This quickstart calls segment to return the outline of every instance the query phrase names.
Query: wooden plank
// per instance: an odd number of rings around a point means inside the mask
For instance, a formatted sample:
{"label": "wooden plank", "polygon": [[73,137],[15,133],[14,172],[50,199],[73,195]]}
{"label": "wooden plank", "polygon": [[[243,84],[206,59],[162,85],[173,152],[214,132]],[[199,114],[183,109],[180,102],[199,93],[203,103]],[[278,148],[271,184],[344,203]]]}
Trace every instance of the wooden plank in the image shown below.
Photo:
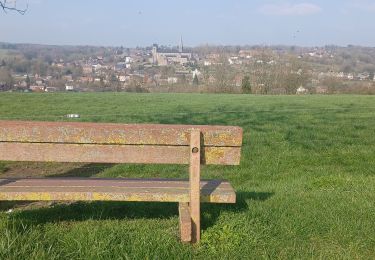
{"label": "wooden plank", "polygon": [[201,158],[201,164],[208,165],[212,164],[215,165],[238,165],[240,164],[241,154],[241,147],[202,147]]}
{"label": "wooden plank", "polygon": [[[78,162],[117,163],[146,163],[169,164],[188,164],[190,151],[188,146],[163,146],[141,145],[107,145],[85,144],[27,143],[16,143],[0,142],[0,160],[7,161],[24,161],[69,162]],[[240,160],[241,147],[207,147],[203,149],[202,164],[238,165]]]}
{"label": "wooden plank", "polygon": [[192,223],[190,215],[189,206],[189,204],[187,203],[179,203],[179,221],[180,233],[180,237],[182,242],[190,242],[191,240],[191,227]]}
{"label": "wooden plank", "polygon": [[[189,184],[187,179],[152,179],[146,178],[142,179],[136,178],[96,178],[74,177],[69,178],[63,177],[53,177],[49,178],[10,178],[0,179],[0,186],[6,185],[7,187],[26,186],[24,187],[41,186],[62,186],[60,187],[69,186],[98,187],[130,187],[141,188],[146,187],[171,188],[189,188]],[[232,189],[231,185],[226,181],[220,180],[201,180],[201,188],[209,189],[213,189],[217,187],[229,189]]]}
{"label": "wooden plank", "polygon": [[0,121],[0,142],[24,142],[47,143],[70,143],[93,144],[112,144],[135,145],[178,145],[189,146],[190,132],[194,129],[198,129],[202,132],[204,146],[223,146],[240,147],[242,144],[242,131],[241,127],[225,126],[180,125],[146,124],[124,124],[102,123],[66,122],[46,122],[24,121]]}
{"label": "wooden plank", "polygon": [[190,176],[189,181],[190,179],[190,204],[189,202],[192,224],[192,235],[191,242],[195,243],[200,241],[200,165],[201,161],[200,157],[201,151],[201,132],[196,130],[191,132],[190,147],[190,165],[189,170]]}
{"label": "wooden plank", "polygon": [[[188,203],[190,200],[190,185],[188,180],[150,179],[107,179],[85,178],[38,178],[36,179],[0,179],[0,200],[16,200],[33,201],[42,200],[47,201],[51,200],[62,201],[148,201],[173,202],[184,202]],[[235,203],[236,197],[235,193],[231,185],[227,181],[215,180],[203,180],[200,185],[201,197],[201,202],[218,203]]]}

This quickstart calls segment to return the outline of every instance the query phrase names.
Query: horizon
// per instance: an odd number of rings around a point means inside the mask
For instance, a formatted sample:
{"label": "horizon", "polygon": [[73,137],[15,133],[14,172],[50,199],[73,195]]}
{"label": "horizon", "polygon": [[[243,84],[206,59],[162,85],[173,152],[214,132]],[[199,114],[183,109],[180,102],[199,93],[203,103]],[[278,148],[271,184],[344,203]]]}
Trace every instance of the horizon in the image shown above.
{"label": "horizon", "polygon": [[[357,45],[351,44],[345,45],[347,46],[342,45],[330,44],[320,45],[304,46],[298,45],[276,44],[269,45],[259,44],[232,44],[224,45],[203,43],[196,45],[192,45],[192,46],[184,44],[184,48],[197,48],[206,46],[211,47],[264,47],[268,48],[279,47],[285,47],[308,48],[321,48],[330,47],[347,48],[351,47],[368,48],[375,48],[375,46]],[[175,45],[171,44],[166,45],[164,44],[152,43],[148,45],[136,46],[112,45],[101,45],[79,44],[54,44],[42,43],[20,42],[10,42],[0,41],[0,44],[24,45],[44,46],[59,47],[85,47],[108,48],[118,48],[120,47],[133,49],[140,48],[150,48],[154,44],[158,44],[159,47],[175,48],[179,46],[176,43]]]}
{"label": "horizon", "polygon": [[375,4],[367,0],[352,0],[324,2],[323,0],[309,1],[263,1],[257,0],[250,3],[243,0],[229,1],[216,1],[210,0],[202,3],[196,0],[190,1],[189,5],[174,2],[170,0],[161,2],[149,2],[145,0],[134,2],[125,2],[108,1],[104,4],[98,1],[91,1],[89,5],[84,2],[75,2],[71,0],[59,1],[31,0],[18,0],[17,5],[20,9],[28,3],[28,10],[24,16],[14,12],[0,13],[0,22],[5,25],[0,36],[0,42],[28,44],[80,46],[125,46],[130,48],[150,46],[154,43],[166,46],[177,46],[181,34],[184,39],[185,46],[199,46],[210,45],[219,46],[256,45],[277,46],[320,47],[332,45],[343,47],[350,45],[369,47],[375,47],[375,37],[372,33],[371,24],[375,23]]}

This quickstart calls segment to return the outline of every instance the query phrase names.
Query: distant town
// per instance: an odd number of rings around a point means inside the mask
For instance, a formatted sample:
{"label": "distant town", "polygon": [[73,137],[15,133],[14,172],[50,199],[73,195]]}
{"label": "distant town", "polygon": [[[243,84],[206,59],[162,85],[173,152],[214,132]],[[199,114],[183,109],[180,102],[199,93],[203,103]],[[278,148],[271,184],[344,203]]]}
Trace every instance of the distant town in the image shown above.
{"label": "distant town", "polygon": [[166,46],[155,44],[145,47],[130,48],[122,47],[64,46],[0,43],[0,91],[27,92],[102,92],[106,91],[127,92],[187,92],[210,93],[285,94],[331,94],[342,93],[375,94],[375,48],[352,46],[341,47],[337,46],[311,47],[281,46],[218,46],[204,45],[196,47],[184,47],[182,36],[176,46]]}

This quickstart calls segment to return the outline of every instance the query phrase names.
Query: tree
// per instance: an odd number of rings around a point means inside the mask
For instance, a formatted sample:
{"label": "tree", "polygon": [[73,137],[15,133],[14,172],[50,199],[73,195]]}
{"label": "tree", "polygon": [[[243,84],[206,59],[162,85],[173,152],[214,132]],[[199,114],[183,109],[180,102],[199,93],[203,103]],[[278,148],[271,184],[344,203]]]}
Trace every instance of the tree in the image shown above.
{"label": "tree", "polygon": [[9,11],[13,11],[17,12],[22,15],[23,15],[27,12],[28,6],[28,5],[23,9],[17,8],[17,2],[18,1],[14,0],[10,2],[6,0],[0,0],[0,9],[2,9],[6,14],[8,10]]}
{"label": "tree", "polygon": [[13,84],[14,81],[12,76],[9,70],[5,69],[6,68],[1,68],[0,71],[0,90],[8,90],[12,88]]}
{"label": "tree", "polygon": [[322,80],[321,85],[327,87],[328,91],[329,94],[333,94],[341,91],[339,90],[342,89],[343,86],[342,81],[335,77],[327,77]]}
{"label": "tree", "polygon": [[199,85],[199,83],[198,79],[197,74],[195,74],[193,80],[193,85],[197,85],[195,86]]}
{"label": "tree", "polygon": [[121,85],[117,76],[116,75],[112,73],[109,78],[110,80],[110,87],[111,89],[117,91],[115,92],[120,92],[121,90]]}
{"label": "tree", "polygon": [[27,87],[30,87],[31,83],[31,81],[29,75],[27,75],[26,80]]}
{"label": "tree", "polygon": [[249,76],[245,76],[242,80],[241,84],[242,92],[247,94],[251,94],[251,85],[250,78]]}
{"label": "tree", "polygon": [[371,80],[375,80],[374,76],[374,72],[372,70],[369,74],[369,79]]}

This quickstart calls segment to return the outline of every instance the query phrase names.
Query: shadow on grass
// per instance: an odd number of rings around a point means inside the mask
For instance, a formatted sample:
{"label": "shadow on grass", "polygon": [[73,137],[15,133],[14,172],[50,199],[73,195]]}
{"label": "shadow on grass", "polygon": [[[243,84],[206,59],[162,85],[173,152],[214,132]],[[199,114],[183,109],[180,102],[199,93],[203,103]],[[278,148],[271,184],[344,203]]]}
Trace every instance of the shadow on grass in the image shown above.
{"label": "shadow on grass", "polygon": [[93,163],[89,163],[91,164],[86,164],[80,167],[72,169],[68,171],[59,174],[55,174],[46,176],[47,177],[91,177],[96,175],[104,171],[105,170],[110,168],[116,165],[117,164],[113,164]]}
{"label": "shadow on grass", "polygon": [[236,192],[236,204],[218,204],[206,203],[202,204],[201,210],[202,216],[202,221],[201,225],[203,230],[204,230],[214,225],[217,221],[217,220],[223,212],[234,212],[232,213],[247,211],[248,209],[248,201],[265,201],[274,195],[274,193],[268,192]]}
{"label": "shadow on grass", "polygon": [[[178,203],[146,202],[75,202],[70,204],[57,204],[52,207],[25,210],[13,213],[13,218],[23,224],[36,225],[48,223],[64,222],[69,221],[102,220],[140,219],[154,219],[178,217]],[[222,212],[240,212],[248,210],[247,200],[264,201],[269,199],[274,193],[260,192],[237,192],[237,203],[233,204],[220,204],[202,203],[202,229],[204,230],[214,225]]]}

